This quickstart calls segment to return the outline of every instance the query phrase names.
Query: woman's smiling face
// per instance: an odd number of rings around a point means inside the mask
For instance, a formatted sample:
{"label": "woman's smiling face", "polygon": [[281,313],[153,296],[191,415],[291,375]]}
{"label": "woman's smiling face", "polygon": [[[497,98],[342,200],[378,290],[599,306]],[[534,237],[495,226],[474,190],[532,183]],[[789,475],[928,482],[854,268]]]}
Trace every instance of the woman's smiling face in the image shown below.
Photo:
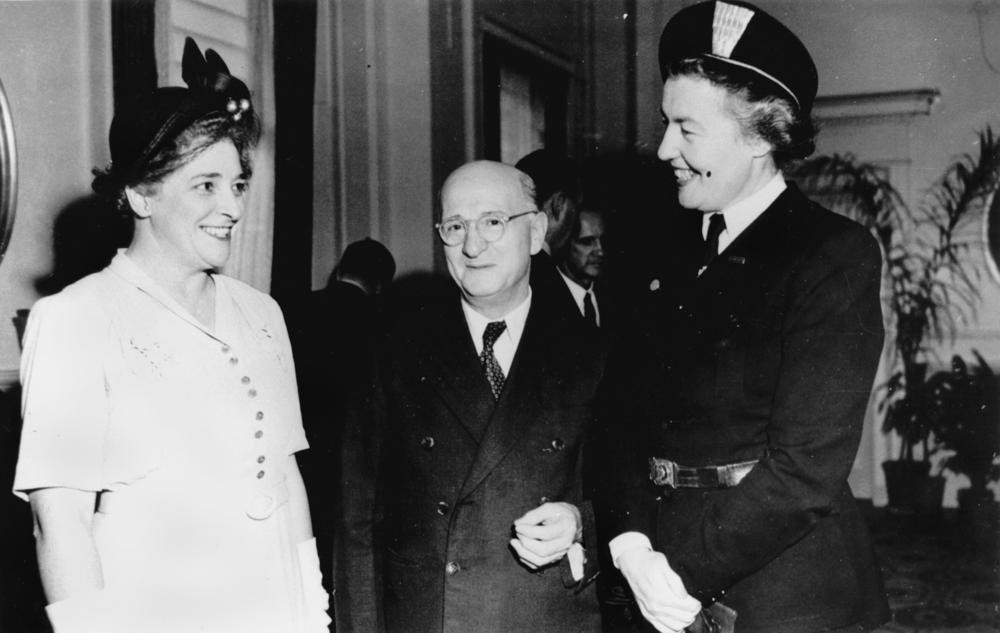
{"label": "woman's smiling face", "polygon": [[658,150],[658,157],[671,165],[678,185],[678,200],[682,207],[708,212],[718,212],[755,191],[753,161],[769,149],[760,139],[748,139],[727,104],[727,99],[734,98],[723,88],[704,78],[682,75],[668,78],[663,87],[661,108],[665,127],[664,135]]}
{"label": "woman's smiling face", "polygon": [[150,233],[162,255],[181,267],[193,270],[220,269],[228,260],[233,229],[243,215],[248,185],[241,166],[238,153],[233,143],[226,138],[201,151],[189,162],[170,174],[147,195]]}

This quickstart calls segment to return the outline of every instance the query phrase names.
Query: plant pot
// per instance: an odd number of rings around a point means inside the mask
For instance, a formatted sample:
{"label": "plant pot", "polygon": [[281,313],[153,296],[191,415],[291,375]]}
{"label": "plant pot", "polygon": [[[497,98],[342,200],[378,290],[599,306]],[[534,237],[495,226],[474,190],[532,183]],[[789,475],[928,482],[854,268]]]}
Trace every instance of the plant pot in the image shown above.
{"label": "plant pot", "polygon": [[957,517],[960,533],[974,545],[994,546],[1000,538],[1000,506],[995,499],[992,490],[976,491],[968,488],[958,490],[958,508]]}
{"label": "plant pot", "polygon": [[928,462],[911,460],[890,460],[882,463],[885,475],[889,507],[894,511],[910,513],[928,514],[939,512],[942,506],[945,478],[929,476],[930,465]]}

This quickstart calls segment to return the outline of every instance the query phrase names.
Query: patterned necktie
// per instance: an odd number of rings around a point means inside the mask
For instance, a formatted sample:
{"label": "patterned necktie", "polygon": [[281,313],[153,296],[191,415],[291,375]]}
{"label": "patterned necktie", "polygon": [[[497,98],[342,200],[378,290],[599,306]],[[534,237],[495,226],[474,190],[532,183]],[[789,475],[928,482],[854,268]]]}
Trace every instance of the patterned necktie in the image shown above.
{"label": "patterned necktie", "polygon": [[589,291],[585,293],[583,301],[583,313],[585,321],[594,327],[599,327],[596,311],[592,298],[592,293]]}
{"label": "patterned necktie", "polygon": [[505,380],[505,376],[493,352],[493,347],[496,341],[506,328],[506,323],[502,321],[488,323],[483,335],[483,348],[480,359],[495,400],[498,399]]}
{"label": "patterned necktie", "polygon": [[719,247],[719,238],[722,232],[726,228],[724,216],[720,213],[715,213],[710,216],[708,231],[705,243],[705,249],[702,261],[702,267],[707,267],[714,259],[718,255]]}

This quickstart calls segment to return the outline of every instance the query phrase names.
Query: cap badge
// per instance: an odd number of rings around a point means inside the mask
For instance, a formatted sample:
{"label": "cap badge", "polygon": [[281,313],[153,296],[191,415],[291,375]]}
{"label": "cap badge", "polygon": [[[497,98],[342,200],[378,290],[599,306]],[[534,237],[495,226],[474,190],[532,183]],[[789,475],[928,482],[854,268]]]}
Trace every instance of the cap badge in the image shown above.
{"label": "cap badge", "polygon": [[751,19],[755,15],[753,10],[723,2],[716,2],[712,28],[712,54],[729,59],[733,50],[743,35]]}

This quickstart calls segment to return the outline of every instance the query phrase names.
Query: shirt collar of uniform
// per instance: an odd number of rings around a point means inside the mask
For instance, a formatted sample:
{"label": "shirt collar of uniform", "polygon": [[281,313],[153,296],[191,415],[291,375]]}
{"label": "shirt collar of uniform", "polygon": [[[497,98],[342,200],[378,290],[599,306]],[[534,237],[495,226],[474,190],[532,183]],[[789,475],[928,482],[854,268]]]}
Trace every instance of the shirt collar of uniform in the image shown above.
{"label": "shirt collar of uniform", "polygon": [[515,350],[516,349],[524,329],[532,298],[530,286],[525,300],[506,314],[498,318],[488,318],[478,312],[463,298],[462,307],[470,334],[476,347],[477,356],[482,352],[483,336],[488,323],[496,321],[503,321],[507,324],[500,338],[507,337]]}
{"label": "shirt collar of uniform", "polygon": [[[786,183],[780,170],[775,176],[756,192],[721,211],[724,217],[726,227],[720,239],[719,252],[732,242],[776,200],[786,188]],[[702,220],[702,236],[707,237],[709,221],[713,213],[704,213]]]}

